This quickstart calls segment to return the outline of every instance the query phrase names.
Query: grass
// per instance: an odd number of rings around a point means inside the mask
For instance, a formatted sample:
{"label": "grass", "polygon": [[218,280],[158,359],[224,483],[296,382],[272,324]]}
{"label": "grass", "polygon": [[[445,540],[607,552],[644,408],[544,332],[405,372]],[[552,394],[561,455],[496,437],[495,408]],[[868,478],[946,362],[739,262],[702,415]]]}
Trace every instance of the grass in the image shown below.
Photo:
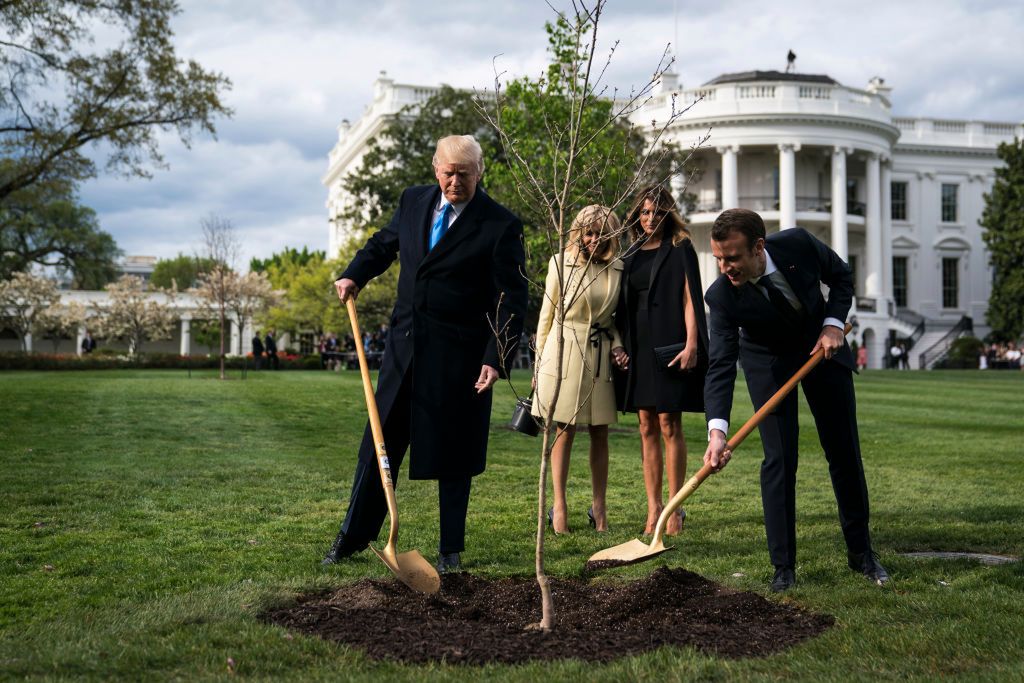
{"label": "grass", "polygon": [[[798,486],[799,586],[781,599],[836,616],[837,626],[818,639],[766,659],[732,661],[672,647],[598,667],[577,662],[501,667],[408,666],[368,661],[360,652],[263,624],[255,615],[300,593],[388,573],[370,553],[326,570],[319,565],[343,512],[365,414],[357,373],[251,373],[249,381],[215,381],[212,374],[163,371],[0,373],[0,492],[0,679],[197,679],[226,677],[228,657],[236,662],[236,675],[287,680],[725,680],[1024,679],[1020,650],[1024,639],[1024,574],[1021,563],[988,567],[970,561],[914,560],[899,553],[926,550],[960,550],[1024,556],[1022,488],[1024,484],[1024,377],[1014,372],[866,372],[857,378],[862,446],[871,494],[874,542],[894,580],[889,588],[877,589],[847,568],[826,467],[806,408]],[[710,479],[688,502],[687,530],[674,551],[652,562],[608,572],[597,581],[644,576],[662,563],[685,567],[736,589],[764,592],[770,576],[758,494],[759,441],[754,435],[726,471]],[[464,565],[483,576],[532,575],[538,441],[503,429],[514,400],[507,386],[496,395],[488,470],[474,482]],[[578,576],[589,554],[637,536],[646,514],[634,418],[627,416],[613,433],[608,535],[597,535],[586,525],[589,487],[584,434],[579,435],[570,479],[571,535],[549,538],[547,570],[555,576]],[[437,557],[436,485],[406,480],[404,470],[397,489],[403,522],[400,547]],[[699,415],[683,417],[692,448],[690,474],[703,451],[704,429]],[[750,412],[750,402],[739,385],[733,419],[737,426]]]}

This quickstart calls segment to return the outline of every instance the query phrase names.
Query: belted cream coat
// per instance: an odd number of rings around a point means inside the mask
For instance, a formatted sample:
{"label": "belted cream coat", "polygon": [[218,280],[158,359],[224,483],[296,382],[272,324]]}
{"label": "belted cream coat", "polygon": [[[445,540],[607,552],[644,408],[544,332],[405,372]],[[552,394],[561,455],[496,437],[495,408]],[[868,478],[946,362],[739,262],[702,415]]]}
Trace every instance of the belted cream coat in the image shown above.
{"label": "belted cream coat", "polygon": [[533,403],[533,415],[545,418],[550,409],[555,387],[559,325],[557,319],[560,292],[558,272],[561,267],[566,287],[567,303],[564,316],[564,343],[562,355],[562,381],[557,402],[553,411],[554,421],[580,425],[605,425],[617,422],[616,404],[610,353],[611,349],[622,345],[613,318],[619,295],[623,264],[617,259],[608,264],[574,265],[559,255],[550,260],[546,280],[545,295],[540,312],[536,339],[538,360],[537,387]]}

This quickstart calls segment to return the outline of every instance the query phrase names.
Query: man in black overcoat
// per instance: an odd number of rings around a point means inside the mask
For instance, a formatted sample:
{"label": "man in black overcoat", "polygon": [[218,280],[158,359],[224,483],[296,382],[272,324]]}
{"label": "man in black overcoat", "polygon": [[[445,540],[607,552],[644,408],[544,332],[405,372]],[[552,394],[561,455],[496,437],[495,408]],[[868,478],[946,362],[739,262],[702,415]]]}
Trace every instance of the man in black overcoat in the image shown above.
{"label": "man in black overcoat", "polygon": [[277,346],[275,336],[275,330],[271,329],[267,333],[264,340],[264,344],[269,366],[273,370],[279,370],[279,359],[277,353]]}
{"label": "man in black overcoat", "polygon": [[[459,570],[472,477],[484,472],[491,408],[491,386],[511,367],[528,301],[521,220],[488,196],[478,185],[483,172],[482,150],[472,136],[451,136],[439,140],[433,163],[438,184],[405,189],[392,220],[368,240],[335,284],[343,303],[398,259],[401,266],[398,289],[376,391],[386,449],[394,479],[408,447],[410,454],[409,479],[438,479],[440,517],[439,572]],[[370,428],[368,423],[360,449],[347,515],[323,563],[333,563],[364,548],[377,537],[387,512]]]}
{"label": "man in black overcoat", "polygon": [[252,352],[254,360],[255,369],[260,370],[262,366],[264,347],[260,337],[259,330],[254,335],[251,341],[252,348]]}
{"label": "man in black overcoat", "polygon": [[[710,441],[703,460],[718,471],[732,457],[725,445],[736,375],[736,363],[739,358],[755,410],[761,407],[819,348],[824,350],[825,359],[801,381],[828,464],[851,568],[880,585],[888,581],[888,573],[879,563],[870,543],[868,493],[860,453],[852,372],[856,365],[842,329],[854,296],[851,270],[832,249],[801,228],[786,229],[766,238],[764,224],[758,213],[744,209],[729,209],[716,218],[711,234],[711,248],[722,274],[709,288],[704,298],[709,307],[710,358],[705,387],[705,405]],[[769,554],[776,571],[770,588],[778,593],[794,586],[796,579],[795,487],[798,453],[798,402],[795,390],[758,426],[765,451],[760,477]],[[827,299],[822,293],[822,283],[829,288]]]}

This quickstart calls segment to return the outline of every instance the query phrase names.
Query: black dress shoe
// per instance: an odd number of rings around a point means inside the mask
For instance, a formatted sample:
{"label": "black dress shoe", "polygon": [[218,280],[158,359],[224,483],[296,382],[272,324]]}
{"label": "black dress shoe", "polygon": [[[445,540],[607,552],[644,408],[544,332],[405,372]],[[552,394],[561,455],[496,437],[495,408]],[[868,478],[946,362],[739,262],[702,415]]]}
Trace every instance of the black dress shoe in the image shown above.
{"label": "black dress shoe", "polygon": [[456,552],[451,553],[441,553],[436,568],[439,574],[453,573],[461,571],[460,553]]}
{"label": "black dress shoe", "polygon": [[793,587],[796,583],[795,572],[793,568],[787,567],[777,567],[769,588],[771,591],[777,593],[783,592]]}
{"label": "black dress shoe", "polygon": [[851,569],[861,573],[875,584],[882,586],[886,584],[890,578],[886,570],[878,561],[878,555],[874,551],[870,549],[862,553],[848,552],[848,564]]}
{"label": "black dress shoe", "polygon": [[353,544],[347,542],[346,537],[343,531],[340,530],[331,547],[320,564],[324,565],[328,565],[336,563],[366,548],[365,544],[358,548]]}

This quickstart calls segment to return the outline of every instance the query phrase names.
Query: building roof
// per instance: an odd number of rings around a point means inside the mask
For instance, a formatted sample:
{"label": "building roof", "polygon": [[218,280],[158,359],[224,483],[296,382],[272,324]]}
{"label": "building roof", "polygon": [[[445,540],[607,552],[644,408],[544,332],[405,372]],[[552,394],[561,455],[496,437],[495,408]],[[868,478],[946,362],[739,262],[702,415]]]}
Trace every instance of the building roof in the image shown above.
{"label": "building roof", "polygon": [[755,70],[721,75],[705,83],[704,85],[714,85],[728,83],[739,83],[763,81],[788,81],[818,83],[833,85],[838,85],[837,81],[826,75],[789,73],[771,70],[765,71]]}

